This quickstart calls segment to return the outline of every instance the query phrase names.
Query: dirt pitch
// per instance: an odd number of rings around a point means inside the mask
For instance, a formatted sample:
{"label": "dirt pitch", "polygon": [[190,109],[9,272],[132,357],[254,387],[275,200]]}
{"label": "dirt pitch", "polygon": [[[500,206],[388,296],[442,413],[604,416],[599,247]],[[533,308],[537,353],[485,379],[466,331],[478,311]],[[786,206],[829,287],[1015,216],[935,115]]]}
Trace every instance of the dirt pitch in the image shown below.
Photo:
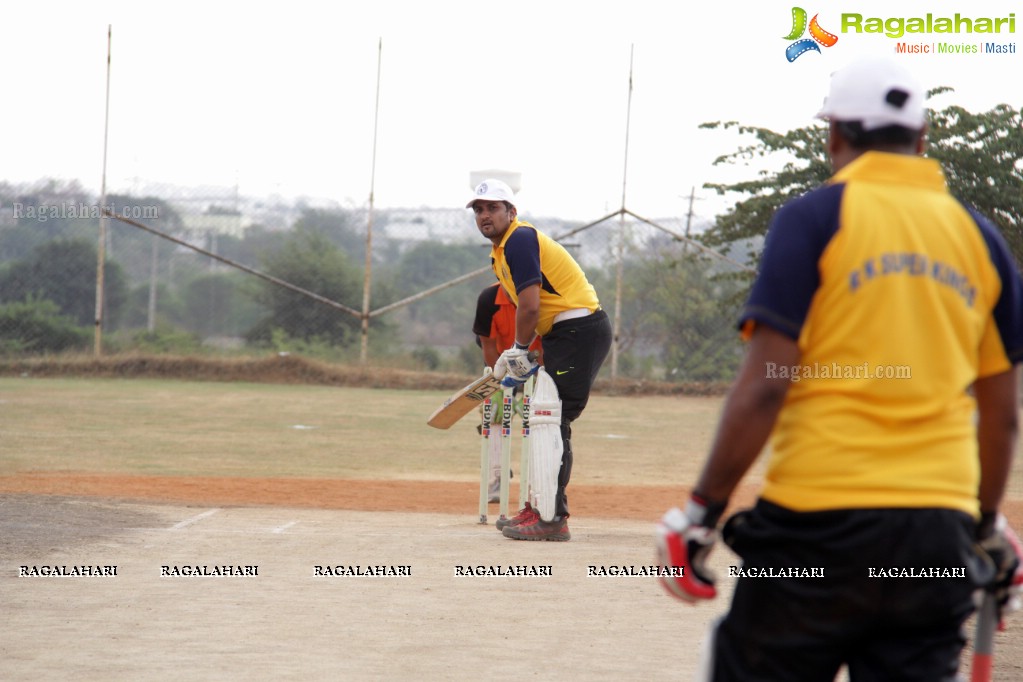
{"label": "dirt pitch", "polygon": [[[589,566],[643,566],[651,563],[651,521],[578,515],[570,543],[518,543],[502,538],[491,525],[480,526],[470,513],[438,513],[427,500],[454,499],[452,493],[472,494],[471,486],[438,483],[336,482],[336,488],[362,488],[353,497],[380,501],[380,507],[420,507],[420,512],[370,511],[368,503],[351,504],[361,511],[343,510],[315,496],[332,485],[311,485],[300,506],[273,506],[264,495],[272,482],[207,487],[203,481],[155,482],[124,477],[35,476],[22,481],[48,494],[10,493],[0,495],[0,598],[6,621],[0,641],[0,679],[212,679],[420,679],[657,680],[692,679],[708,623],[725,607],[734,582],[722,579],[723,594],[717,602],[690,607],[666,597],[649,577],[588,577]],[[17,577],[22,566],[116,566],[116,577]],[[164,566],[255,567],[258,575],[237,577],[160,576]],[[1018,679],[1023,670],[1011,632],[998,634],[998,679]],[[461,567],[549,567],[550,576],[471,577],[455,575]],[[316,567],[355,566],[408,570],[409,576],[316,576]],[[607,499],[607,490],[576,491],[582,508]],[[722,576],[736,560],[728,551],[717,551],[712,564]],[[648,520],[660,507],[655,493],[646,498]],[[147,495],[166,500],[177,494],[186,503],[141,502]],[[281,490],[295,493],[295,482],[282,482]],[[636,490],[621,489],[620,496],[635,499]],[[242,502],[247,489],[254,499]]]}
{"label": "dirt pitch", "polygon": [[[96,499],[18,496],[4,497],[5,519],[16,513],[21,522],[5,530],[5,557],[14,543],[20,563],[117,565],[117,578],[13,578],[16,566],[4,565],[0,587],[6,622],[0,671],[4,679],[183,679],[560,679],[679,679],[691,670],[702,630],[718,606],[690,608],[669,601],[648,579],[586,577],[587,565],[650,563],[649,523],[600,519],[575,524],[572,543],[514,543],[463,515],[341,511],[264,507],[196,507],[104,502]],[[258,577],[160,577],[161,565],[237,565],[258,566]],[[316,577],[314,567],[343,565],[410,567],[411,577]],[[457,566],[550,566],[550,577],[456,577]],[[79,520],[68,529],[69,514]]]}

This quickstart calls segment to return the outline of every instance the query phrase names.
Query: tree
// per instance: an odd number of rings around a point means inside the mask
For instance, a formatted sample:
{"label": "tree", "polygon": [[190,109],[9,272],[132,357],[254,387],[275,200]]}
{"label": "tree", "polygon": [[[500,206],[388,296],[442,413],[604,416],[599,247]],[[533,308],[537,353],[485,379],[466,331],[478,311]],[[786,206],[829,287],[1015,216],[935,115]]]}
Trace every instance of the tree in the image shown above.
{"label": "tree", "polygon": [[251,327],[263,311],[248,297],[244,296],[244,286],[249,283],[243,273],[234,272],[230,273],[216,273],[200,275],[188,282],[183,291],[183,326],[202,337],[221,336],[232,337],[241,336],[244,330]]}
{"label": "tree", "polygon": [[[361,307],[362,285],[361,270],[351,264],[349,257],[320,232],[307,229],[297,229],[285,243],[282,249],[268,256],[265,261],[265,271],[276,278],[356,309]],[[268,282],[261,282],[255,293],[255,299],[269,310],[270,314],[248,332],[247,336],[252,340],[266,342],[271,338],[275,329],[283,331],[287,336],[308,341],[320,341],[339,346],[347,346],[357,342],[361,322],[358,318],[292,291]]]}
{"label": "tree", "polygon": [[[150,285],[145,283],[130,289],[123,314],[121,318],[122,327],[132,329],[147,328],[149,323]],[[155,326],[170,326],[181,325],[185,317],[183,306],[176,290],[165,283],[158,283],[156,292],[157,312]]]}
{"label": "tree", "polygon": [[47,300],[35,300],[30,296],[26,301],[12,303],[0,304],[0,330],[4,331],[0,339],[0,354],[10,354],[58,352],[86,348],[92,337],[87,328],[76,325],[70,317],[61,314],[56,304]]}
{"label": "tree", "polygon": [[[58,239],[35,248],[28,258],[14,263],[0,273],[0,299],[6,302],[36,300],[50,300],[58,306],[60,313],[73,319],[77,324],[93,326],[95,318],[97,258],[96,246],[88,241],[77,239]],[[123,271],[116,262],[106,261],[104,269],[104,281],[105,321],[111,330],[116,328],[128,294],[128,289]]]}
{"label": "tree", "polygon": [[642,367],[645,362],[656,361],[668,381],[723,381],[732,378],[741,358],[741,350],[734,324],[738,311],[732,295],[738,285],[721,275],[731,269],[729,264],[687,253],[685,246],[662,237],[652,241],[647,248],[630,256],[625,264],[619,340],[623,363],[631,366],[631,374],[646,376],[650,370]]}
{"label": "tree", "polygon": [[12,209],[16,221],[13,227],[0,231],[0,261],[10,261],[24,259],[38,246],[59,238],[73,238],[97,234],[98,218],[98,209],[93,198],[83,189],[77,180],[63,180],[49,179],[27,191],[15,193],[9,186],[4,188],[5,199],[3,205]]}
{"label": "tree", "polygon": [[957,106],[931,112],[928,155],[942,163],[952,192],[961,200],[975,207],[995,223],[1007,241],[1018,264],[1023,264],[1023,111],[1001,103],[986,113],[976,114]]}
{"label": "tree", "polygon": [[[1020,111],[1004,104],[976,115],[956,106],[930,111],[927,156],[938,160],[944,167],[951,193],[993,220],[1008,242],[1018,262],[1023,263],[1023,122]],[[784,203],[821,185],[833,174],[826,150],[827,128],[819,123],[782,134],[763,128],[744,126],[734,122],[712,122],[700,126],[707,129],[735,129],[741,134],[754,136],[753,142],[717,159],[715,165],[741,162],[770,157],[783,159],[781,170],[764,170],[754,179],[731,184],[708,183],[704,186],[722,195],[733,193],[746,196],[724,215],[719,216],[715,224],[704,236],[705,243],[715,247],[765,235],[774,212]],[[949,91],[946,87],[929,92],[930,97]]]}
{"label": "tree", "polygon": [[[116,259],[124,269],[126,275],[133,286],[143,283],[151,284],[153,259],[166,266],[176,248],[172,243],[130,225],[110,218],[108,225],[107,257]],[[162,199],[153,196],[135,197],[125,195],[111,194],[106,197],[105,208],[167,234],[181,237],[184,225],[183,220],[175,208]]]}
{"label": "tree", "polygon": [[[388,298],[404,299],[486,266],[486,252],[479,244],[447,244],[425,240],[409,242],[397,262],[374,268],[373,308],[384,306]],[[471,330],[477,298],[483,287],[495,281],[492,275],[484,275],[442,290],[394,311],[392,319],[402,328],[402,337],[407,342],[431,345],[457,345],[462,340],[475,340]]]}
{"label": "tree", "polygon": [[221,235],[218,241],[218,254],[231,260],[253,267],[260,261],[260,255],[280,250],[289,236],[289,232],[270,230],[260,224],[254,224],[245,230],[244,236]]}
{"label": "tree", "polygon": [[304,208],[294,225],[295,231],[305,231],[318,233],[324,235],[329,242],[343,251],[358,263],[362,263],[365,257],[365,236],[359,234],[353,227],[354,218],[349,212],[341,210],[310,208]]}

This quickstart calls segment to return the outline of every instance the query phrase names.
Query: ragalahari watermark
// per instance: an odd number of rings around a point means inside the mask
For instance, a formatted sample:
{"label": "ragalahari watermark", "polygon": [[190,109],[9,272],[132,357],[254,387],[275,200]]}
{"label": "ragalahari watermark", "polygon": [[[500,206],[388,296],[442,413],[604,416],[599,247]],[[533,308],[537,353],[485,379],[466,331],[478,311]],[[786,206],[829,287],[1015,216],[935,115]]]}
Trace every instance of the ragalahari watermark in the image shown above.
{"label": "ragalahari watermark", "polygon": [[154,220],[160,218],[160,207],[155,205],[128,205],[118,206],[110,204],[104,206],[79,202],[63,202],[43,204],[28,204],[21,202],[13,202],[9,207],[12,217],[16,220],[36,221],[41,223],[53,220],[77,220],[81,219],[98,220],[104,213],[135,220]]}
{"label": "ragalahari watermark", "polygon": [[785,365],[773,362],[765,362],[765,377],[769,379],[788,379],[793,382],[804,380],[871,380],[875,379],[892,380],[890,379],[907,380],[912,378],[912,371],[910,365],[887,365],[883,364],[873,365],[866,361],[858,364],[816,362],[808,364]]}

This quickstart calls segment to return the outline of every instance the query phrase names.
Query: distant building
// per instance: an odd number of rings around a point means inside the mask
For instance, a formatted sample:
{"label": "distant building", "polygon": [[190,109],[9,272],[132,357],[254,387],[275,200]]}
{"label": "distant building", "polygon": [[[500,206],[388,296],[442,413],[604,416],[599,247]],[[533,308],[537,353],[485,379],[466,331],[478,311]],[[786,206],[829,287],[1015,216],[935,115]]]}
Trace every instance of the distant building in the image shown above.
{"label": "distant building", "polygon": [[186,213],[182,214],[182,219],[185,230],[189,233],[196,236],[205,235],[229,236],[241,239],[246,229],[250,226],[251,221],[242,215],[240,211],[219,208],[211,206],[202,214]]}

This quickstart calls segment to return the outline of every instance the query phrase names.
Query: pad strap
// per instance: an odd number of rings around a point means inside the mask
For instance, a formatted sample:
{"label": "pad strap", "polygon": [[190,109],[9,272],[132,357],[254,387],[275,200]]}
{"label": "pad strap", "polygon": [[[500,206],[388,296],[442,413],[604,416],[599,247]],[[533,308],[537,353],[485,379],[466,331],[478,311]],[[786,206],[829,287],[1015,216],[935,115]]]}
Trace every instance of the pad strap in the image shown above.
{"label": "pad strap", "polygon": [[554,401],[539,401],[533,400],[530,404],[530,424],[533,426],[544,424],[552,424],[561,425],[562,404],[560,400]]}

